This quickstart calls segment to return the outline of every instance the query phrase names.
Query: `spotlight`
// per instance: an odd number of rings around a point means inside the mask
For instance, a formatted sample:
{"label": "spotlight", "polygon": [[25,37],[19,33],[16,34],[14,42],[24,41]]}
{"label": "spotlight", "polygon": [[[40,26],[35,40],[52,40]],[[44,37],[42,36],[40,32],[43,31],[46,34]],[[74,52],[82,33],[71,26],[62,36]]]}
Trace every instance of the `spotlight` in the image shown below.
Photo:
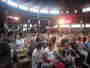
{"label": "spotlight", "polygon": [[70,13],[68,9],[66,12],[66,14],[69,14]]}
{"label": "spotlight", "polygon": [[52,10],[48,13],[53,14],[59,14],[59,10]]}
{"label": "spotlight", "polygon": [[40,12],[41,13],[48,14],[48,10],[44,8],[45,9],[41,9]]}
{"label": "spotlight", "polygon": [[71,27],[74,28],[81,28],[81,25],[79,24],[72,24]]}
{"label": "spotlight", "polygon": [[25,11],[28,11],[29,9],[27,6],[23,5],[19,5],[19,8]]}
{"label": "spotlight", "polygon": [[82,12],[90,12],[90,7],[86,8],[84,8],[83,7]]}
{"label": "spotlight", "polygon": [[8,1],[7,4],[13,7],[17,8],[18,6],[18,4],[14,2],[10,1]]}
{"label": "spotlight", "polygon": [[13,19],[17,21],[21,18],[18,17],[10,16],[7,16],[7,18]]}
{"label": "spotlight", "polygon": [[74,10],[74,13],[77,14],[78,12],[78,10]]}

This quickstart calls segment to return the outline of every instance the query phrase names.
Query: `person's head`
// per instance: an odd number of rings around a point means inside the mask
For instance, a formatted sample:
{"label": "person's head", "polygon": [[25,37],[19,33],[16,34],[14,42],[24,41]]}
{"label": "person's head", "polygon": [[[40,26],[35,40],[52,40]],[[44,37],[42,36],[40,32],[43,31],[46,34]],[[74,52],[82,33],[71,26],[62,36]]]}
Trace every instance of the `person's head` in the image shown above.
{"label": "person's head", "polygon": [[78,49],[76,48],[80,45],[75,42],[71,42],[70,44],[73,49]]}
{"label": "person's head", "polygon": [[42,43],[38,43],[36,48],[39,50],[42,48]]}
{"label": "person's head", "polygon": [[40,37],[37,37],[36,40],[38,43],[40,41]]}
{"label": "person's head", "polygon": [[54,36],[52,36],[48,41],[54,44],[55,44],[56,40],[56,37]]}
{"label": "person's head", "polygon": [[21,33],[17,33],[16,38],[19,39],[24,38],[24,35]]}
{"label": "person's head", "polygon": [[87,38],[83,36],[83,37],[80,38],[80,41],[84,43],[87,41]]}
{"label": "person's head", "polygon": [[50,49],[54,48],[56,41],[56,37],[51,37],[48,41],[48,46]]}
{"label": "person's head", "polygon": [[65,38],[61,40],[61,46],[64,47],[68,47],[69,45],[70,40],[66,38]]}
{"label": "person's head", "polygon": [[16,37],[16,39],[20,39],[21,38],[19,34],[17,34]]}
{"label": "person's head", "polygon": [[55,50],[60,52],[64,51],[64,46],[63,39],[58,39],[56,43],[56,49]]}

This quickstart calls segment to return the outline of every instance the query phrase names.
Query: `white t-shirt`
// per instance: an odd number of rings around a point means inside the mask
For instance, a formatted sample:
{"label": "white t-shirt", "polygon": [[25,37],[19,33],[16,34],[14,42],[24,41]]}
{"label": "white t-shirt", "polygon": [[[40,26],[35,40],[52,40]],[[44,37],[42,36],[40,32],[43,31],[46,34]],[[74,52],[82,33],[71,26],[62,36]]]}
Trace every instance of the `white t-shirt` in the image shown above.
{"label": "white t-shirt", "polygon": [[36,49],[38,48],[35,48],[32,54],[32,68],[37,68],[37,63],[43,61],[42,56],[43,58],[43,48],[39,50]]}
{"label": "white t-shirt", "polygon": [[25,40],[23,39],[18,40],[17,38],[16,42],[16,46],[20,47],[24,47],[24,44]]}
{"label": "white t-shirt", "polygon": [[44,52],[47,54],[47,58],[51,60],[55,59],[54,53],[54,49],[53,51],[50,51],[48,47],[47,47]]}

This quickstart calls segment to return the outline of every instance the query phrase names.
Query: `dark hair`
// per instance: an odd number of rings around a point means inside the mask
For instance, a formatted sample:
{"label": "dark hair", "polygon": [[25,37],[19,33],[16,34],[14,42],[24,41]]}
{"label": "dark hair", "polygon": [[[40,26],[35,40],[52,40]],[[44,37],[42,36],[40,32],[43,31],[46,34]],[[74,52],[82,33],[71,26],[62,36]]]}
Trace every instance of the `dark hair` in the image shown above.
{"label": "dark hair", "polygon": [[56,41],[56,37],[52,37],[51,39],[54,44]]}
{"label": "dark hair", "polygon": [[22,38],[24,37],[23,33],[17,33],[16,38],[18,34],[19,35],[21,39]]}
{"label": "dark hair", "polygon": [[80,41],[81,39],[81,37],[78,37],[77,40]]}
{"label": "dark hair", "polygon": [[13,33],[14,32],[8,32],[8,36],[11,36]]}
{"label": "dark hair", "polygon": [[69,40],[67,39],[62,39],[61,42],[62,45],[66,44],[64,43],[69,43]]}
{"label": "dark hair", "polygon": [[51,37],[49,41],[51,43],[55,43],[56,41],[56,37]]}
{"label": "dark hair", "polygon": [[84,44],[87,40],[87,38],[85,36],[83,39]]}
{"label": "dark hair", "polygon": [[37,49],[41,49],[42,45],[42,43],[40,41],[37,45]]}
{"label": "dark hair", "polygon": [[40,40],[39,36],[38,38],[37,36],[36,41],[39,42]]}

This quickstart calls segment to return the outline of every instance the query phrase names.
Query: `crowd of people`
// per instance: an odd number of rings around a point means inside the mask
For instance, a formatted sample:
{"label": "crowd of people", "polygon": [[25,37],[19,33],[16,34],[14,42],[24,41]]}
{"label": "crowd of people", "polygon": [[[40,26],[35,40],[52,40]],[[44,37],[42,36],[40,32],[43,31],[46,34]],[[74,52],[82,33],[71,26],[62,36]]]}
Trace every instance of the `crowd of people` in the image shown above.
{"label": "crowd of people", "polygon": [[[90,58],[89,60],[90,54],[90,37],[89,35],[85,35],[81,34],[80,35],[76,34],[68,34],[52,33],[49,34],[49,33],[44,34],[40,33],[32,33],[31,35],[31,33],[27,35],[22,35],[25,33],[21,33],[15,34],[14,32],[11,36],[11,33],[5,34],[7,35],[3,34],[0,34],[1,35],[0,42],[1,40],[0,45],[4,45],[2,46],[0,46],[0,60],[4,61],[2,62],[1,62],[0,66],[0,68],[4,68],[6,67],[2,67],[6,65],[11,66],[13,64],[19,63],[23,63],[29,61],[32,64],[27,64],[33,67],[30,68],[90,68]],[[23,59],[22,60],[25,58],[28,58],[27,61],[24,60],[24,62],[19,59]],[[1,64],[5,64],[4,65],[1,65]],[[16,68],[18,68],[17,66]]]}
{"label": "crowd of people", "polygon": [[[48,36],[48,39],[42,39],[41,36],[37,36],[36,41],[35,39],[36,43],[36,45],[34,41],[34,45],[31,46],[32,50],[33,51],[30,51],[32,55],[32,68],[90,68],[89,64],[90,66],[89,53],[90,44],[89,40],[90,42],[90,37],[88,36],[80,35],[79,37],[78,35],[76,36],[72,34],[68,35],[62,34],[64,35],[52,34]],[[46,40],[46,42],[42,42],[44,41]]]}

